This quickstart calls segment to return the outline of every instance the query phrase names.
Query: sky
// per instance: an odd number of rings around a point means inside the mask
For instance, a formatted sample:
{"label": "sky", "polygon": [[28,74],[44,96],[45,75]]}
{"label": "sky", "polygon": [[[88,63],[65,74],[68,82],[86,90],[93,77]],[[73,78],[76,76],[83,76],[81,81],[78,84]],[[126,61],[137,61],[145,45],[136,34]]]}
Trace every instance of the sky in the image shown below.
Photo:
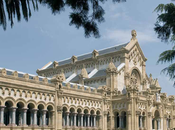
{"label": "sky", "polygon": [[155,79],[157,77],[162,88],[162,92],[164,92],[170,95],[175,95],[175,87],[173,87],[173,81],[170,81],[166,75],[160,73],[162,69],[168,65],[156,64],[160,53],[166,50],[171,49],[171,44],[166,44],[162,42],[157,37],[154,31],[154,26],[157,17],[157,13],[153,12],[156,7],[161,3],[168,3],[172,1],[168,0],[128,0],[124,3],[118,3],[114,4],[112,0],[108,0],[103,6],[105,10],[105,22],[100,24],[99,27],[101,37],[97,39],[93,37],[85,38],[83,29],[78,30],[73,26],[69,26],[70,19],[69,18],[69,10],[64,11],[60,14],[52,15],[51,10],[43,6],[39,6],[39,12],[33,12],[31,17],[27,23],[24,19],[18,23],[16,21],[13,28],[10,27],[10,23],[8,23],[8,27],[5,32],[0,26],[0,67],[24,72],[32,74],[36,74],[36,70],[42,67],[50,61],[57,61],[71,57],[73,55],[80,55],[84,53],[92,52],[94,49],[98,50],[112,46],[120,44],[129,42],[131,38],[131,30],[135,29],[137,32],[137,38],[146,58],[148,59],[146,63],[146,70],[148,75],[151,73]]}

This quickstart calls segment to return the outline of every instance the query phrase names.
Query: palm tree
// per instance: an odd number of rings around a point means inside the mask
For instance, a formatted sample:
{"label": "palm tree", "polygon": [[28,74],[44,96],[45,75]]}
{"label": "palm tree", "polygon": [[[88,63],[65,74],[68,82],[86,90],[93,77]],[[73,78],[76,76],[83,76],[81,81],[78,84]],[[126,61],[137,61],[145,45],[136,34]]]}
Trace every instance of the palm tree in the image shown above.
{"label": "palm tree", "polygon": [[[162,4],[158,5],[156,9],[154,10],[158,13],[161,13],[159,14],[158,15],[157,21],[154,29],[157,34],[158,34],[158,38],[159,38],[163,41],[167,43],[171,42],[172,43],[174,44],[175,42],[175,5],[172,3],[168,3],[170,4]],[[173,46],[171,50],[167,50],[160,54],[158,61],[158,63],[170,63],[170,65],[163,69],[162,72],[169,76],[171,80],[174,80],[175,78],[175,65],[174,61],[175,57],[175,46]],[[174,84],[175,86],[175,81]]]}

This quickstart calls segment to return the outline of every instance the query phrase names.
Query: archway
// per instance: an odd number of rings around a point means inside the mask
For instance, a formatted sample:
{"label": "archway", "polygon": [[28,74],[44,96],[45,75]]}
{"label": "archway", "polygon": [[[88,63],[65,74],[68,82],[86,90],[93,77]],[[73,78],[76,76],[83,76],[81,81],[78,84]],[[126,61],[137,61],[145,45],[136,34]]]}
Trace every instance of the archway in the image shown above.
{"label": "archway", "polygon": [[67,107],[63,107],[62,117],[63,121],[62,120],[63,126],[63,127],[68,126],[69,126],[69,113],[66,111],[68,111]]}
{"label": "archway", "polygon": [[53,126],[53,120],[54,122],[53,115],[54,117],[53,111],[54,113],[53,108],[53,106],[49,105],[47,108],[46,117],[46,125],[51,126]]}
{"label": "archway", "polygon": [[16,119],[12,117],[15,116],[15,110],[17,110],[12,108],[13,106],[13,102],[11,101],[6,101],[5,104],[4,117],[4,124],[7,125],[15,125],[16,123],[16,121],[12,119]]}
{"label": "archway", "polygon": [[[17,126],[20,126],[24,124],[25,122],[26,121],[23,121],[27,119],[23,117],[24,109],[23,111],[24,105],[24,103],[22,102],[18,102],[17,104],[16,117],[16,122]],[[25,124],[25,125],[26,125],[27,124]]]}
{"label": "archway", "polygon": [[33,111],[35,107],[36,106],[32,103],[29,103],[27,107],[28,108],[27,113],[27,125],[30,126],[34,125],[34,111]]}
{"label": "archway", "polygon": [[154,118],[152,120],[152,129],[158,130],[161,129],[161,124],[160,126],[161,123],[160,114],[158,110],[157,109],[154,113]]}

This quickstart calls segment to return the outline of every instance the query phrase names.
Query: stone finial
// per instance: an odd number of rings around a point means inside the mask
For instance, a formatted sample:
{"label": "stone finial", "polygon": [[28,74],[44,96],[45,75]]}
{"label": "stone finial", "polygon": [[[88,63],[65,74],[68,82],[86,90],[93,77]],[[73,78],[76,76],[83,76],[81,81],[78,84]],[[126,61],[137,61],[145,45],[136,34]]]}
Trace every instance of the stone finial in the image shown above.
{"label": "stone finial", "polygon": [[44,84],[48,84],[48,79],[47,78],[43,78],[43,82]]}
{"label": "stone finial", "polygon": [[18,77],[18,72],[16,71],[14,71],[12,75],[15,77]]}
{"label": "stone finial", "polygon": [[29,78],[29,74],[25,74],[24,73],[23,78],[25,78],[25,80],[28,80]]}
{"label": "stone finial", "polygon": [[131,33],[132,36],[131,40],[135,40],[133,41],[137,40],[136,36],[137,38],[137,32],[134,30],[132,30]]}
{"label": "stone finial", "polygon": [[155,85],[157,88],[161,88],[159,83],[157,78],[156,80],[155,78]]}
{"label": "stone finial", "polygon": [[96,50],[95,49],[92,53],[92,57],[94,58],[98,58],[97,57],[99,54],[100,53]]}
{"label": "stone finial", "polygon": [[83,65],[83,67],[81,71],[81,74],[79,76],[83,78],[88,78],[88,74],[86,70],[85,65]]}
{"label": "stone finial", "polygon": [[36,77],[33,77],[35,81],[39,82],[37,81],[39,81],[39,77],[38,76],[34,76]]}
{"label": "stone finial", "polygon": [[7,74],[7,72],[5,68],[3,69],[1,69],[0,72],[3,76],[6,76]]}
{"label": "stone finial", "polygon": [[54,69],[55,68],[59,65],[57,61],[54,61],[53,64]]}
{"label": "stone finial", "polygon": [[77,57],[73,55],[71,59],[72,60],[72,64],[73,64],[77,61]]}
{"label": "stone finial", "polygon": [[117,69],[114,64],[112,60],[112,57],[111,60],[109,64],[107,70],[106,68],[107,72],[111,73],[109,72],[117,72]]}

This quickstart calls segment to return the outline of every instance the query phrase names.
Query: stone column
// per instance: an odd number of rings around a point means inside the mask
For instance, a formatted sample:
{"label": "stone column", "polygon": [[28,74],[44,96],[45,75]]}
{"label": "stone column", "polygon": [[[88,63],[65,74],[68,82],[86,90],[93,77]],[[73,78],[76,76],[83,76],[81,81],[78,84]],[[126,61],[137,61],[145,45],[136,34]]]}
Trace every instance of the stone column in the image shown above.
{"label": "stone column", "polygon": [[46,126],[46,116],[47,110],[42,110],[42,121],[43,121],[42,125],[45,126]]}
{"label": "stone column", "polygon": [[142,125],[142,116],[140,116],[140,128],[144,127]]}
{"label": "stone column", "polygon": [[51,121],[50,119],[49,122],[50,126],[54,126],[55,125],[54,118],[55,120],[55,116],[54,113],[56,112],[52,111],[50,113],[51,119],[50,117]]}
{"label": "stone column", "polygon": [[30,110],[31,115],[30,116],[30,125],[31,127],[34,123],[33,122],[33,112],[34,111]]}
{"label": "stone column", "polygon": [[119,128],[122,128],[122,116],[119,116]]}
{"label": "stone column", "polygon": [[81,125],[81,115],[78,114],[78,127],[82,126]]}
{"label": "stone column", "polygon": [[67,125],[65,123],[66,119],[65,116],[66,118],[65,113],[63,110],[62,114],[63,112],[63,122],[62,120],[63,126]]}
{"label": "stone column", "polygon": [[136,130],[139,130],[140,126],[139,122],[140,120],[140,112],[138,110],[136,113],[136,123],[137,127],[136,125]]}
{"label": "stone column", "polygon": [[131,124],[132,126],[131,121],[131,111],[129,110],[127,111],[127,115],[126,128],[127,130],[131,130]]}
{"label": "stone column", "polygon": [[87,127],[90,127],[90,114],[88,114],[87,117]]}
{"label": "stone column", "polygon": [[74,113],[74,127],[76,127],[76,119],[77,113]]}
{"label": "stone column", "polygon": [[86,127],[87,126],[86,121],[86,115],[84,115],[84,127]]}
{"label": "stone column", "polygon": [[157,122],[155,118],[154,121],[154,129],[157,130]]}
{"label": "stone column", "polygon": [[160,119],[157,119],[157,129],[160,130]]}
{"label": "stone column", "polygon": [[163,124],[163,130],[166,130],[167,128],[167,124],[166,119],[167,121],[167,117],[168,116],[164,115]]}
{"label": "stone column", "polygon": [[81,127],[83,127],[83,114],[79,115],[81,116]]}
{"label": "stone column", "polygon": [[0,106],[0,126],[4,126],[4,112],[5,106]]}
{"label": "stone column", "polygon": [[69,125],[69,112],[66,112],[67,119],[66,120],[67,125],[66,123],[67,128]]}
{"label": "stone column", "polygon": [[90,127],[93,127],[93,116],[91,114],[90,119]]}
{"label": "stone column", "polygon": [[27,126],[26,120],[27,121],[26,115],[27,111],[27,108],[23,108],[22,111],[23,115],[22,113],[23,118],[22,122],[22,126]]}
{"label": "stone column", "polygon": [[11,124],[12,126],[16,126],[16,108],[11,108]]}
{"label": "stone column", "polygon": [[70,115],[70,122],[71,120],[70,125],[71,126],[73,126],[73,114]]}
{"label": "stone column", "polygon": [[96,115],[94,115],[94,127],[96,127]]}
{"label": "stone column", "polygon": [[33,109],[33,126],[35,126],[36,128],[37,124],[37,113],[38,109]]}

